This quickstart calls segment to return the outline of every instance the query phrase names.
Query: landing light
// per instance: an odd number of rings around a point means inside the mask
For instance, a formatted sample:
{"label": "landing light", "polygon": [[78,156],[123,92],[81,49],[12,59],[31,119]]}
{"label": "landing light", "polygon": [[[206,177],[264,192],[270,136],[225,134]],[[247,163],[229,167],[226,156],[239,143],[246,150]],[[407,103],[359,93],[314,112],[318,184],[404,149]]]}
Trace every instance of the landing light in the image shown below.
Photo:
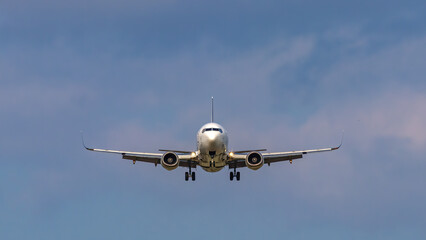
{"label": "landing light", "polygon": [[231,157],[235,156],[234,155],[233,151],[232,153],[231,151],[229,155],[231,156],[229,157]]}
{"label": "landing light", "polygon": [[195,151],[194,153],[193,151],[191,154],[191,157],[195,157],[196,155]]}

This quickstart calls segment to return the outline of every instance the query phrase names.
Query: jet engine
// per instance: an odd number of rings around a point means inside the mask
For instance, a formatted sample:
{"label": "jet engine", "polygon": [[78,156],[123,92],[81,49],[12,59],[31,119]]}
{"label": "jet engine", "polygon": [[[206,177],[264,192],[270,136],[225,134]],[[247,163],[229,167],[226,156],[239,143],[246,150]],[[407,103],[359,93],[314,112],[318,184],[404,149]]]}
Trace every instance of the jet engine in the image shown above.
{"label": "jet engine", "polygon": [[177,168],[179,164],[179,160],[178,155],[172,152],[167,152],[165,153],[164,153],[161,159],[161,165],[167,170],[173,170]]}
{"label": "jet engine", "polygon": [[246,165],[249,169],[256,170],[257,170],[263,166],[264,162],[263,156],[258,152],[250,152],[246,157],[245,161]]}

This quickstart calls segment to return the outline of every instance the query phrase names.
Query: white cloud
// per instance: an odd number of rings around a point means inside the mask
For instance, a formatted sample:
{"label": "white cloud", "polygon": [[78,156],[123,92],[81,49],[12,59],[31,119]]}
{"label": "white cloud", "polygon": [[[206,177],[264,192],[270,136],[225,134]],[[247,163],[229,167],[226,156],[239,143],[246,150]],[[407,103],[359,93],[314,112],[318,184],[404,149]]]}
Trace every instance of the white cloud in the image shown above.
{"label": "white cloud", "polygon": [[[181,116],[185,121],[196,113],[202,113],[209,105],[209,97],[213,95],[218,103],[225,103],[221,109],[226,114],[247,114],[249,110],[264,108],[265,103],[269,104],[271,100],[271,79],[274,73],[285,67],[293,66],[308,59],[315,45],[315,39],[311,37],[299,37],[290,39],[280,39],[257,49],[236,54],[227,55],[215,54],[210,51],[220,52],[225,51],[219,46],[203,46],[204,50],[193,52],[187,52],[159,60],[157,59],[151,60],[140,58],[132,61],[123,66],[125,72],[141,72],[145,78],[156,82],[152,86],[148,86],[141,90],[140,94],[134,97],[134,102],[142,106],[153,105],[164,105],[181,103]],[[148,95],[151,100],[146,100]]]}
{"label": "white cloud", "polygon": [[[358,139],[361,145],[369,144],[371,139],[384,138],[396,138],[409,141],[408,148],[423,151],[426,144],[426,114],[424,110],[424,105],[426,102],[426,95],[412,90],[403,90],[402,86],[400,89],[388,92],[371,101],[353,102],[342,112],[342,118],[349,118],[357,119],[364,130],[364,134],[370,138],[364,139]],[[351,119],[346,119],[345,122],[349,122]],[[338,115],[333,117],[339,119]],[[361,134],[358,131],[357,135]]]}
{"label": "white cloud", "polygon": [[[374,52],[368,51],[364,51],[338,59],[328,70],[323,77],[322,83],[329,87],[344,85],[356,89],[363,86],[367,92],[374,91],[375,93],[389,86],[393,88],[392,84],[407,85],[407,87],[415,87],[418,83],[422,83],[426,70],[423,65],[424,56],[426,53],[426,37],[409,39],[393,44],[388,44],[380,48]],[[370,85],[370,89],[366,88]]]}

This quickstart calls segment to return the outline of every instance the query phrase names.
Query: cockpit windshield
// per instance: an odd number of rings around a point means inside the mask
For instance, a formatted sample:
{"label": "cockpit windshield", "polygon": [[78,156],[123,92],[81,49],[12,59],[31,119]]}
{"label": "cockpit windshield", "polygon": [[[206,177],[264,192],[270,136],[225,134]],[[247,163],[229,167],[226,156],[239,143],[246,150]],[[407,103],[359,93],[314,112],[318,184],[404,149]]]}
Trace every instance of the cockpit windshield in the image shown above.
{"label": "cockpit windshield", "polygon": [[219,128],[206,128],[202,130],[202,134],[203,133],[207,131],[217,131],[221,133],[223,133],[223,130]]}

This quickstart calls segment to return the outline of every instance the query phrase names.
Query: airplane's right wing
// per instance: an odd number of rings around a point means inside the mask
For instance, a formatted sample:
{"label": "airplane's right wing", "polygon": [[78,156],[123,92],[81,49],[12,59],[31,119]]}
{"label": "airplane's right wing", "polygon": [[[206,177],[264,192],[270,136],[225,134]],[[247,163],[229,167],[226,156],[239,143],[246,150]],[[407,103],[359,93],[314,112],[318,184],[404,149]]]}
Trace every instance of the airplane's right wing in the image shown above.
{"label": "airplane's right wing", "polygon": [[137,161],[154,163],[156,164],[160,163],[161,157],[164,155],[160,153],[149,153],[139,152],[121,151],[117,150],[99,149],[92,148],[86,147],[84,144],[85,149],[91,151],[98,152],[111,153],[118,154],[122,155],[122,158],[125,159]]}
{"label": "airplane's right wing", "polygon": [[[122,159],[124,159],[143,162],[154,163],[155,165],[160,164],[162,158],[164,154],[160,153],[154,153],[136,152],[126,151],[114,150],[102,149],[90,148],[86,146],[82,136],[82,142],[85,149],[90,151],[107,153],[111,153],[118,154],[122,155]],[[191,162],[191,167],[195,168],[198,162],[198,157],[192,154],[180,154],[178,155],[177,155],[179,159],[179,166],[182,167],[188,167]],[[175,151],[178,152],[184,152],[182,151]]]}

